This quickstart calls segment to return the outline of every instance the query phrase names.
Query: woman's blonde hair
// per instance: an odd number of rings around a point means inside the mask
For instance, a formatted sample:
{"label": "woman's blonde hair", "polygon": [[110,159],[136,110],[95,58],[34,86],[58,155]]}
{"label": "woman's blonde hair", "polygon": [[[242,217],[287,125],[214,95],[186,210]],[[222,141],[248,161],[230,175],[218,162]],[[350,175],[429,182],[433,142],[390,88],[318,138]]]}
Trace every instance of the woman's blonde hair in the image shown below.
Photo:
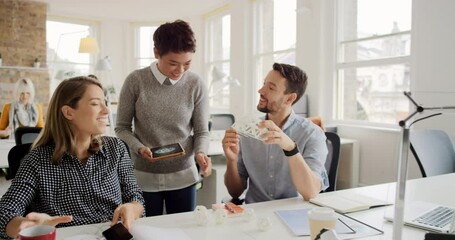
{"label": "woman's blonde hair", "polygon": [[[83,76],[79,76],[62,81],[54,92],[49,104],[46,121],[45,125],[37,139],[33,144],[33,148],[48,145],[55,145],[55,149],[52,158],[52,162],[57,165],[58,165],[62,157],[65,152],[71,152],[75,147],[75,134],[72,129],[69,121],[63,114],[62,107],[66,105],[72,108],[77,108],[80,101],[89,85],[95,85],[103,89],[100,82],[92,78]],[[101,140],[96,136],[92,136],[92,142],[90,146],[89,152],[94,153],[98,151],[101,147]]]}
{"label": "woman's blonde hair", "polygon": [[14,92],[15,96],[14,96],[16,100],[20,98],[21,93],[25,92],[29,92],[30,94],[30,102],[33,102],[35,95],[35,89],[32,81],[28,78],[20,78],[15,84],[15,88]]}

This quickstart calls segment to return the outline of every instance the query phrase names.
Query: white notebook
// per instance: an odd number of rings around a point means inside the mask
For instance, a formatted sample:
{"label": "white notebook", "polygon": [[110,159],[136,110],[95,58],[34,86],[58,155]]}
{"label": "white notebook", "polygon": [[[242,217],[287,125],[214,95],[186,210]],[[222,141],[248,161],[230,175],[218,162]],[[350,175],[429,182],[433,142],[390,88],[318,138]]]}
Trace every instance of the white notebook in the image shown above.
{"label": "white notebook", "polygon": [[375,207],[379,207],[389,205],[393,204],[392,203],[378,199],[359,194],[355,194],[343,195],[335,194],[325,195],[323,194],[311,199],[310,198],[310,202],[317,205],[331,208],[340,213],[347,213],[365,210]]}

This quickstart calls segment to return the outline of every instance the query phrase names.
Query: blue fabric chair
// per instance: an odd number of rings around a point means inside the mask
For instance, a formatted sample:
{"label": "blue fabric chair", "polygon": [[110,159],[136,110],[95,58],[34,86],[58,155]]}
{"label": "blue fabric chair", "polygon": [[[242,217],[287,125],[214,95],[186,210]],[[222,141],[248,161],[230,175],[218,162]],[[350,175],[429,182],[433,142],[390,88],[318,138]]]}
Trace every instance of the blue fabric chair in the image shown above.
{"label": "blue fabric chair", "polygon": [[455,172],[455,153],[454,146],[450,137],[447,133],[441,130],[428,129],[426,130],[419,130],[411,131],[410,136],[410,148],[419,166],[422,176],[423,177],[427,177]]}

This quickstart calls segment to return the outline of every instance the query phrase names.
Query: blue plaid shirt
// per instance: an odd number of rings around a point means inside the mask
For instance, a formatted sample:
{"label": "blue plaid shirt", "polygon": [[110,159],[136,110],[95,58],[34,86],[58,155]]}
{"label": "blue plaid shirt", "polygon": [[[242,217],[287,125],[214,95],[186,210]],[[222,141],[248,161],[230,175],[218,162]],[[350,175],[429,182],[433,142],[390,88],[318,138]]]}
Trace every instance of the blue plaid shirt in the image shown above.
{"label": "blue plaid shirt", "polygon": [[57,225],[61,227],[105,222],[111,221],[114,211],[120,204],[135,201],[144,203],[141,190],[138,186],[133,171],[132,161],[129,156],[127,147],[120,139],[112,137],[102,137],[103,146],[101,150],[89,157],[85,166],[74,156],[68,153],[63,154],[60,165],[53,165],[50,160],[55,146],[44,146],[34,149],[24,158],[11,186],[0,201],[0,238],[8,238],[5,232],[6,226],[11,219],[24,214],[27,207],[32,205],[35,212],[46,213],[51,216],[64,215],[73,215],[73,222]]}

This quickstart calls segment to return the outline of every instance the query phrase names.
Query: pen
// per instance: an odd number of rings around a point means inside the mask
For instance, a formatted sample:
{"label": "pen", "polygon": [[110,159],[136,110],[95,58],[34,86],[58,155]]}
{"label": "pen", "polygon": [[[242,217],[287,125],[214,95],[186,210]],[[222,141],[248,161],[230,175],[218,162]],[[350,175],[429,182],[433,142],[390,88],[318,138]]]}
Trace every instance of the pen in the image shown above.
{"label": "pen", "polygon": [[225,203],[225,207],[232,213],[235,213],[235,209],[227,203]]}

